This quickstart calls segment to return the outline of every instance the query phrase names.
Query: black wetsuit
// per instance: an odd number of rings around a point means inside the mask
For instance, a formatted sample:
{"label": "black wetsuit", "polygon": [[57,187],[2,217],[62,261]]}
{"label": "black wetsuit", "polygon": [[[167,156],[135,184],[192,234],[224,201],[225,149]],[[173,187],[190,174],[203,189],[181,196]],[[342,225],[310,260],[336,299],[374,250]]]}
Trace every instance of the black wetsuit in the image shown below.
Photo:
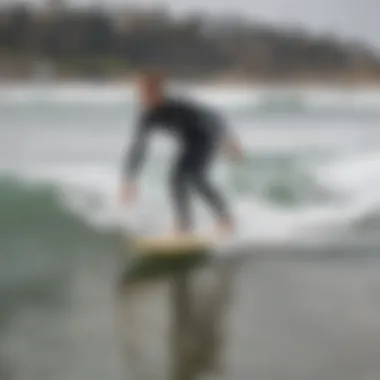
{"label": "black wetsuit", "polygon": [[174,135],[181,147],[180,154],[174,165],[171,177],[171,186],[176,215],[179,225],[184,229],[191,229],[192,223],[189,202],[189,190],[196,189],[219,217],[228,217],[226,205],[218,191],[210,184],[206,172],[216,150],[218,143],[224,132],[224,126],[212,112],[196,105],[185,102],[167,99],[161,106],[143,112],[130,148],[126,155],[125,174],[130,179],[136,176],[142,165],[145,156],[147,140],[152,131],[158,129],[166,131]]}

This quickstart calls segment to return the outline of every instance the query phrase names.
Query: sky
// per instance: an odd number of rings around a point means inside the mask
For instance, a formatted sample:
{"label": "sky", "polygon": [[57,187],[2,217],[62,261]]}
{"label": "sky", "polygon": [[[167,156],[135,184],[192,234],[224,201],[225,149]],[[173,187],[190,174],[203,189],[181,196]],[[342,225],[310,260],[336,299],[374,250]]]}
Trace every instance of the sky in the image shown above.
{"label": "sky", "polygon": [[[374,46],[380,51],[380,0],[66,0],[66,2],[77,5],[99,4],[118,5],[158,6],[163,5],[176,14],[202,11],[211,14],[227,14],[231,13],[273,24],[292,26],[301,26],[315,33],[325,33],[336,34],[345,38],[352,38],[359,41],[363,41]],[[47,0],[23,0],[27,2],[42,5]],[[15,0],[0,0],[3,3],[7,1],[15,2]]]}

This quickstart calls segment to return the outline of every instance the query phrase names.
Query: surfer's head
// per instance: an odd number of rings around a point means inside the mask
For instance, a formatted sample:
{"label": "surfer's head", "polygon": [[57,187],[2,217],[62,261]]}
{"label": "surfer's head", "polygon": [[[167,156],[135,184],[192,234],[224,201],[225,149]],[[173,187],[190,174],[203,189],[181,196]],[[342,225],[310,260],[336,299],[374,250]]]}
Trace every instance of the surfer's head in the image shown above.
{"label": "surfer's head", "polygon": [[143,105],[149,108],[154,107],[160,105],[164,101],[165,95],[165,80],[163,74],[155,71],[151,71],[142,73],[139,77],[138,84],[140,96]]}

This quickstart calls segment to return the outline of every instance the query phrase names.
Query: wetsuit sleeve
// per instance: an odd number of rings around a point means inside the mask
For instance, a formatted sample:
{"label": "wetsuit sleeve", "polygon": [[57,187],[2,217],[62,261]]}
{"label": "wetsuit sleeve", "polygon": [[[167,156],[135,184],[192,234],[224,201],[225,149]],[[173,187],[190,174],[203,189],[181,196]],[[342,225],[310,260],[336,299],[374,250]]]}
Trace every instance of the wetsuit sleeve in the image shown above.
{"label": "wetsuit sleeve", "polygon": [[209,134],[214,141],[219,142],[225,138],[229,132],[229,129],[225,121],[220,115],[215,112],[207,112],[206,114],[206,118],[204,124],[205,128],[207,129]]}
{"label": "wetsuit sleeve", "polygon": [[140,119],[137,126],[136,130],[129,147],[125,155],[123,171],[124,177],[128,179],[132,179],[136,177],[142,166],[146,155],[147,145],[147,141],[152,129],[152,124],[150,115],[144,114]]}
{"label": "wetsuit sleeve", "polygon": [[221,139],[225,138],[230,132],[229,128],[225,119],[218,115],[216,118],[217,118],[218,130],[218,138]]}

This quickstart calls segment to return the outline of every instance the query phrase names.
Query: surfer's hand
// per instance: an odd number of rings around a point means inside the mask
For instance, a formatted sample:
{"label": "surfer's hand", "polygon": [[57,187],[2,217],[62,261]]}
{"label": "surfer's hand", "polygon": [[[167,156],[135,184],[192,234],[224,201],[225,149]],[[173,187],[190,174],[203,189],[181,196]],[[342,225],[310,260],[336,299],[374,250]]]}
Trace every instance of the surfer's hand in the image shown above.
{"label": "surfer's hand", "polygon": [[233,161],[237,162],[241,162],[243,159],[243,151],[242,147],[240,143],[237,139],[231,138],[230,138],[226,140],[225,145],[225,151],[229,158]]}
{"label": "surfer's hand", "polygon": [[137,193],[138,193],[136,184],[132,182],[126,182],[128,183],[123,183],[120,188],[119,196],[119,200],[122,205],[130,204],[136,201],[137,197]]}

